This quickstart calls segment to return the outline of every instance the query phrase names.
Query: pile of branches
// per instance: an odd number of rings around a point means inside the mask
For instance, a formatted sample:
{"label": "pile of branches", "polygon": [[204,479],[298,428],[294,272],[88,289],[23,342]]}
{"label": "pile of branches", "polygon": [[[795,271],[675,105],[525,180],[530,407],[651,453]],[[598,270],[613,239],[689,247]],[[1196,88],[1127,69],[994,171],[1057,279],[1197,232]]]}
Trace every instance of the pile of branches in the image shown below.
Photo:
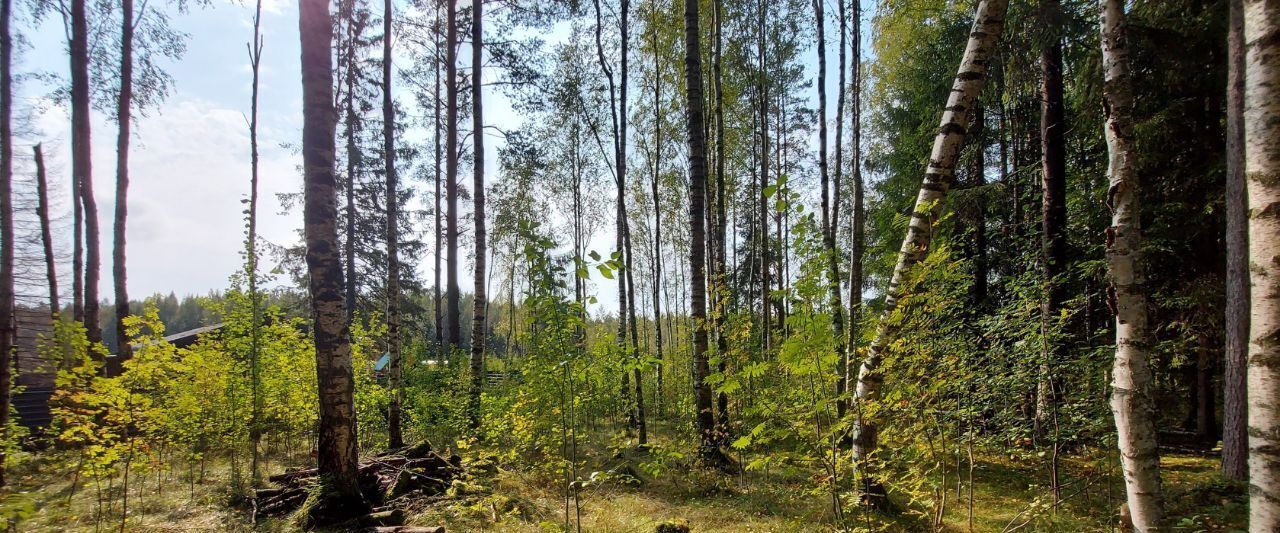
{"label": "pile of branches", "polygon": [[[447,458],[434,451],[429,443],[424,441],[418,445],[387,451],[359,463],[358,470],[361,493],[370,512],[353,517],[332,516],[327,524],[312,523],[317,526],[338,524],[349,530],[362,530],[380,533],[442,533],[444,528],[431,528],[403,526],[403,504],[415,500],[439,496],[449,488],[454,478],[462,472],[460,456],[452,455]],[[252,503],[253,518],[287,515],[301,508],[318,488],[319,473],[316,468],[289,471],[267,478],[279,487],[256,490]]]}

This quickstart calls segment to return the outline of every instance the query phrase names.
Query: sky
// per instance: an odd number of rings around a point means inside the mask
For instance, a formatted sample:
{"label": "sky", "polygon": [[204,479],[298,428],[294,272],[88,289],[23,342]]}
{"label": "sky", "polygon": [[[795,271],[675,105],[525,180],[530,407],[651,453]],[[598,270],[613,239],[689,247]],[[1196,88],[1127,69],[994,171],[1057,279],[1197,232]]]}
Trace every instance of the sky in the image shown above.
{"label": "sky", "polygon": [[[246,47],[252,35],[253,5],[226,0],[212,0],[211,5],[171,16],[174,28],[187,34],[185,57],[162,65],[174,79],[173,90],[166,101],[135,119],[130,162],[129,215],[127,227],[128,289],[134,299],[156,293],[201,294],[225,288],[232,273],[241,268],[243,243],[243,211],[249,183],[249,144],[247,114],[250,102],[251,76]],[[259,233],[270,244],[296,244],[301,224],[301,212],[285,213],[276,194],[301,191],[300,156],[290,146],[300,142],[302,122],[297,3],[286,0],[265,0],[262,24],[265,46],[261,69],[259,142],[261,158]],[[29,153],[28,145],[41,141],[45,146],[51,189],[70,191],[70,123],[68,110],[47,99],[52,86],[33,77],[20,82],[18,103],[37,110],[33,122],[35,132],[15,146],[19,153]],[[103,298],[111,298],[111,236],[115,196],[116,125],[107,117],[95,111],[92,123],[93,181],[98,206],[103,250],[100,291]],[[21,27],[28,46],[18,54],[16,70],[21,73],[66,77],[68,68],[64,28],[59,17],[48,17],[36,26],[29,20]],[[522,121],[499,91],[486,90],[485,121],[512,130]],[[55,205],[67,218],[55,228],[58,247],[68,259],[60,266],[63,292],[69,292],[70,205],[68,192]],[[503,143],[497,132],[487,134],[486,166],[491,184],[498,166],[496,154]],[[594,284],[601,308],[616,308],[616,288],[612,282]],[[613,238],[610,228],[595,235],[590,246],[606,255]],[[419,268],[422,279],[432,280],[432,257],[423,257]],[[394,92],[401,101],[412,101],[402,86]],[[835,53],[829,53],[830,71],[834,70]],[[828,90],[832,109],[836,91]],[[462,272],[470,271],[470,261],[466,261]]]}

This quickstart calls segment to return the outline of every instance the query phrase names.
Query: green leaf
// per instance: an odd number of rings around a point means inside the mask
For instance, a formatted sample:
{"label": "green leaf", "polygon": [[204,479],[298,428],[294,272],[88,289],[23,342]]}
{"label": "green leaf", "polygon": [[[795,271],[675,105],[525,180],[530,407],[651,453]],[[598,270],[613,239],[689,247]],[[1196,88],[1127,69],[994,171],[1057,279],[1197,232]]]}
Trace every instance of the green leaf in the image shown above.
{"label": "green leaf", "polygon": [[615,279],[612,270],[608,267],[604,265],[598,265],[597,267],[600,272],[605,278],[610,280]]}
{"label": "green leaf", "polygon": [[735,440],[731,445],[734,449],[744,449],[750,446],[752,442],[751,436],[742,436]]}

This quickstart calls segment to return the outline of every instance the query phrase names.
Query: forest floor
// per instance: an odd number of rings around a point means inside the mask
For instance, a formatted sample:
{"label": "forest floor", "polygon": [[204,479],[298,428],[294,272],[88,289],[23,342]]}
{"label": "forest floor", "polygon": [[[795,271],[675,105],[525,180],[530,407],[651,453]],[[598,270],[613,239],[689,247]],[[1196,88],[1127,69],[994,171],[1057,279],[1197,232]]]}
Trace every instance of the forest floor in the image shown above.
{"label": "forest floor", "polygon": [[[583,447],[586,468],[578,473],[583,479],[597,473],[581,492],[580,511],[582,531],[653,532],[661,524],[684,524],[693,532],[787,532],[838,531],[832,520],[831,501],[810,475],[800,472],[749,472],[731,476],[684,466],[682,458],[668,461],[663,472],[652,472],[652,458],[626,453],[620,458],[607,446]],[[1111,531],[1124,490],[1117,472],[1097,472],[1083,459],[1067,458],[1061,467],[1062,501],[1055,511],[1048,502],[1043,460],[978,454],[973,476],[973,531]],[[462,454],[470,467],[465,479],[456,482],[448,498],[408,510],[410,525],[444,525],[452,532],[483,531],[541,532],[562,530],[565,512],[563,478],[535,469],[499,468],[490,449],[474,448]],[[19,517],[15,531],[120,531],[119,479],[87,484],[81,479],[75,492],[71,492],[73,461],[46,453],[17,458],[0,509],[0,517]],[[143,465],[134,471],[130,487],[128,531],[253,531],[246,508],[232,505],[228,464],[208,466],[203,482],[189,483],[192,471],[184,468],[157,473]],[[1217,475],[1218,459],[1209,456],[1165,452],[1162,463],[1171,517],[1178,531],[1242,531],[1247,511],[1241,486],[1223,483]],[[899,509],[892,515],[867,515],[857,507],[845,510],[850,526],[864,530],[869,522],[882,531],[930,531],[933,519],[927,504],[907,504],[904,494],[890,494]],[[957,488],[953,473],[948,484],[941,531],[969,531],[967,483]],[[259,524],[256,531],[294,531],[288,520],[272,520]],[[626,469],[641,478],[637,485],[603,473]],[[99,507],[99,490],[116,492],[114,500]],[[282,471],[285,461],[269,463],[270,472]],[[619,465],[647,463],[651,466],[631,470]],[[667,445],[664,431],[652,440]]]}

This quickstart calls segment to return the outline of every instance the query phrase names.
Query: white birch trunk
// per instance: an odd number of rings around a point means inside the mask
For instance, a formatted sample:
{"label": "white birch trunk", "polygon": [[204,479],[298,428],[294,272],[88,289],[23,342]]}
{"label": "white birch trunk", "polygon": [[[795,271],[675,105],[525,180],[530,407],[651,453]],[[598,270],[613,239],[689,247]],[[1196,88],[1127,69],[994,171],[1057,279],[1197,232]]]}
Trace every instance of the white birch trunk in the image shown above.
{"label": "white birch trunk", "polygon": [[[897,332],[897,327],[888,320],[902,295],[899,288],[907,272],[927,255],[933,235],[933,226],[943,212],[943,202],[955,179],[955,169],[971,119],[971,114],[986,77],[989,62],[1001,34],[1009,0],[982,0],[978,5],[969,39],[944,110],[927,169],[886,295],[885,307],[876,336],[860,368],[856,390],[856,401],[860,403],[878,401],[883,380],[879,368],[887,347]],[[855,424],[854,455],[858,465],[863,465],[877,446],[877,424],[872,418],[863,416]],[[875,482],[866,483],[870,497],[883,492]]]}
{"label": "white birch trunk", "polygon": [[1116,316],[1116,349],[1113,367],[1111,407],[1115,421],[1129,508],[1134,529],[1142,532],[1158,530],[1164,519],[1161,484],[1153,405],[1150,392],[1152,378],[1147,355],[1148,346],[1147,303],[1139,243],[1141,239],[1139,181],[1133,166],[1134,131],[1132,113],[1133,103],[1126,35],[1124,0],[1100,0],[1101,17],[1100,22],[1104,74],[1103,96],[1106,119],[1104,126],[1109,155],[1108,174],[1109,178],[1108,203],[1112,213],[1112,224],[1106,235],[1106,254],[1110,279],[1109,302]]}
{"label": "white birch trunk", "polygon": [[1248,434],[1250,498],[1250,527],[1253,532],[1280,532],[1280,217],[1280,59],[1280,7],[1274,0],[1244,0],[1245,87],[1244,100],[1245,174],[1248,194],[1249,240],[1249,269],[1251,280],[1251,311],[1247,377],[1248,401]]}

